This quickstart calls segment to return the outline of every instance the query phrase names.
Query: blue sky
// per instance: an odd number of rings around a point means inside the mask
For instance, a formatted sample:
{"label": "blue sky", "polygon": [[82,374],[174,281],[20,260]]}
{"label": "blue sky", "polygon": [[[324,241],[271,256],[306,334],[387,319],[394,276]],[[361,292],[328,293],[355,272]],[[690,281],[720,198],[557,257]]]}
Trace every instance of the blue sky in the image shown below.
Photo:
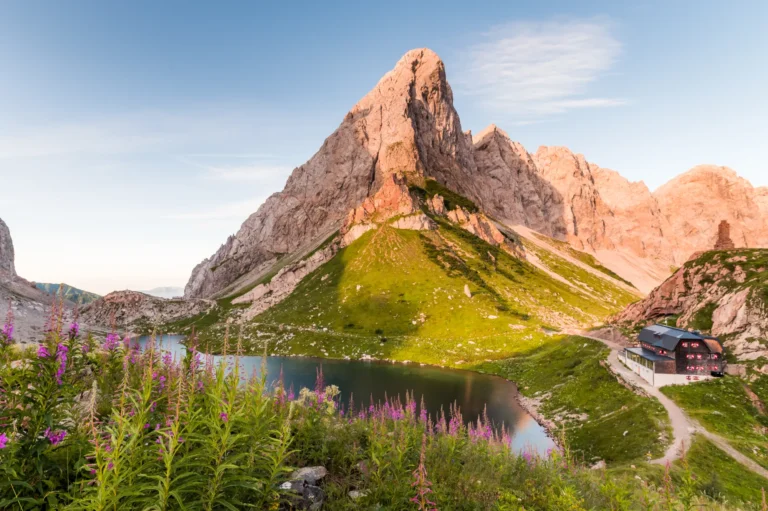
{"label": "blue sky", "polygon": [[768,169],[763,152],[768,135],[767,2],[435,2],[284,2],[267,5],[255,2],[187,2],[5,1],[0,6],[0,217],[9,224],[16,247],[18,273],[32,280],[69,283],[97,292],[184,284],[194,264],[211,254],[269,194],[279,191],[291,170],[311,157],[348,111],[409,48],[430,47],[444,59],[464,129],[477,131],[494,122],[533,152],[540,145],[565,145],[601,166],[614,169],[653,188],[699,163],[727,164],[756,185],[768,185]]}

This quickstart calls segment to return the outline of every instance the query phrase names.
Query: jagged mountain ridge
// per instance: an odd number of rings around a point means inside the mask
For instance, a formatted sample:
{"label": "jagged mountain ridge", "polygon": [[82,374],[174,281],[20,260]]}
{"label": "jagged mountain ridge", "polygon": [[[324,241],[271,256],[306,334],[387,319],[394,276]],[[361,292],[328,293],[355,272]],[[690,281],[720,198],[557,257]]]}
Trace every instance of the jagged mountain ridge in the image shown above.
{"label": "jagged mountain ridge", "polygon": [[[185,289],[185,297],[223,297],[251,286],[287,260],[297,261],[342,226],[348,212],[376,193],[391,173],[404,172],[414,181],[428,177],[475,202],[483,211],[506,225],[520,224],[594,253],[606,267],[632,281],[641,291],[649,291],[692,253],[710,246],[720,219],[732,221],[737,246],[768,246],[768,189],[756,189],[727,168],[699,166],[652,194],[643,183],[631,183],[617,173],[594,165],[563,147],[542,147],[532,154],[493,125],[475,136],[462,132],[442,60],[429,49],[410,50],[346,116],[339,127],[308,162],[294,170],[283,191],[270,197],[216,253],[195,268]],[[693,208],[700,217],[692,222],[687,208]]]}

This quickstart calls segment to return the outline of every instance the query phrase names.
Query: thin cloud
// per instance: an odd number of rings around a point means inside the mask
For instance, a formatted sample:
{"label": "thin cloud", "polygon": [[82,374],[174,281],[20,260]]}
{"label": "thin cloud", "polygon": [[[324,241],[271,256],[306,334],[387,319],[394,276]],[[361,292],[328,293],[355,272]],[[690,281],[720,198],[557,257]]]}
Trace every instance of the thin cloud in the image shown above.
{"label": "thin cloud", "polygon": [[287,166],[254,164],[250,165],[227,167],[209,167],[207,177],[215,180],[240,182],[245,181],[253,182],[258,181],[272,180],[277,177],[282,179],[292,170]]}
{"label": "thin cloud", "polygon": [[542,22],[515,22],[494,27],[459,57],[459,77],[457,91],[478,100],[485,106],[527,118],[538,118],[575,109],[616,107],[627,103],[623,98],[586,96],[589,86],[616,63],[623,46],[612,34],[612,23],[603,17],[597,19]]}
{"label": "thin cloud", "polygon": [[244,219],[256,211],[264,201],[265,197],[251,200],[241,201],[226,204],[205,210],[165,215],[165,218],[174,220],[195,221],[215,220]]}

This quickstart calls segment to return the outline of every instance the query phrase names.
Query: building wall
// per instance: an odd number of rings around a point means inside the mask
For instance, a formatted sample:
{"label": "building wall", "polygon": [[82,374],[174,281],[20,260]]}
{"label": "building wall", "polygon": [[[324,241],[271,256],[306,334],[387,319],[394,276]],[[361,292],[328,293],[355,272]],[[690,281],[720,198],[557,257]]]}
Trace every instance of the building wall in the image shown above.
{"label": "building wall", "polygon": [[655,380],[654,387],[661,387],[667,385],[683,385],[700,381],[708,380],[714,378],[710,375],[696,375],[674,374],[655,374]]}
{"label": "building wall", "polygon": [[[683,340],[678,345],[676,349],[676,370],[677,374],[704,376],[710,375],[711,371],[722,372],[723,357],[719,355],[717,359],[713,359],[708,347],[704,342],[692,340]],[[694,367],[697,369],[689,369],[689,367]]]}
{"label": "building wall", "polygon": [[635,373],[642,377],[645,380],[652,385],[654,385],[654,377],[655,375],[653,370],[642,365],[630,359],[625,357],[623,352],[619,354],[619,360],[627,367]]}
{"label": "building wall", "polygon": [[656,372],[625,357],[623,352],[619,354],[619,359],[623,364],[650,384],[655,387],[659,387],[667,385],[680,384],[684,384],[711,379],[711,375],[666,374]]}

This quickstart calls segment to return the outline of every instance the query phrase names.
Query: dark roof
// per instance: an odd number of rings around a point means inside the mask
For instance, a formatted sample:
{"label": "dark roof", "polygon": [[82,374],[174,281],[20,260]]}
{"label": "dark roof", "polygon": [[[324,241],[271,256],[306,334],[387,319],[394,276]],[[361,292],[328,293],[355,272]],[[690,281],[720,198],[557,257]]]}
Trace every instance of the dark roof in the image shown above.
{"label": "dark roof", "polygon": [[659,355],[649,350],[643,348],[637,347],[632,348],[625,348],[625,350],[631,352],[644,358],[651,361],[666,361],[675,360],[670,357]]}
{"label": "dark roof", "polygon": [[673,351],[681,340],[687,340],[700,341],[706,344],[711,352],[722,353],[722,347],[720,343],[716,338],[702,335],[700,333],[663,325],[656,324],[647,327],[642,330],[639,335],[639,340],[655,346],[660,347],[668,351]]}

